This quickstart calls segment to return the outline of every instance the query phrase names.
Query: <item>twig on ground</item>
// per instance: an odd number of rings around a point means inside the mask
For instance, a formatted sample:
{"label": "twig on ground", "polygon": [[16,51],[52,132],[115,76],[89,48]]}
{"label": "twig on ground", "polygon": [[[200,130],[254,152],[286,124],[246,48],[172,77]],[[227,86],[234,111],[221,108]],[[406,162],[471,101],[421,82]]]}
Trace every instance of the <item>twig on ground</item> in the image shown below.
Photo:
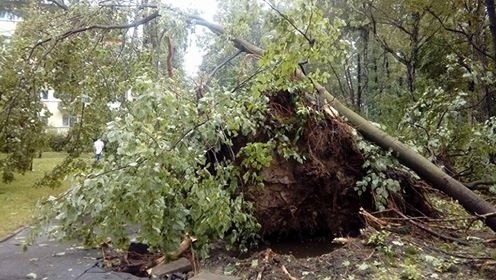
{"label": "twig on ground", "polygon": [[489,217],[491,217],[496,216],[496,212],[491,212],[493,213],[479,214],[475,213],[475,216],[481,218],[479,219],[483,219],[483,220]]}
{"label": "twig on ground", "polygon": [[450,241],[459,243],[465,245],[469,245],[469,243],[463,240],[462,240],[448,236],[442,234],[434,231],[426,226],[418,222],[416,222],[410,219],[402,213],[399,211],[395,209],[393,209],[395,213],[402,217],[406,219],[406,221],[413,225],[414,226],[419,228],[426,232],[439,238],[446,241]]}
{"label": "twig on ground", "polygon": [[399,224],[393,223],[388,222],[382,219],[376,217],[371,214],[362,208],[360,208],[359,213],[359,214],[363,216],[367,224],[376,229],[382,229],[389,226],[399,226]]}
{"label": "twig on ground", "polygon": [[475,181],[468,183],[465,184],[466,187],[472,190],[489,190],[489,189],[492,185],[496,185],[496,181],[488,181],[479,180]]}
{"label": "twig on ground", "polygon": [[297,280],[299,279],[291,275],[285,266],[286,265],[281,265],[281,268],[284,274],[286,274],[290,280]]}
{"label": "twig on ground", "polygon": [[464,255],[458,254],[449,252],[442,249],[438,248],[435,246],[430,246],[426,244],[423,245],[418,243],[418,242],[413,241],[409,241],[419,247],[423,247],[436,252],[461,259],[476,260],[490,260],[494,258],[490,257],[483,257]]}
{"label": "twig on ground", "polygon": [[257,273],[257,278],[255,279],[260,280],[261,280],[263,275],[263,273],[265,269],[265,268],[266,267],[262,268],[261,272],[260,270],[258,274]]}
{"label": "twig on ground", "polygon": [[364,259],[366,261],[370,259],[371,257],[372,259],[373,254],[374,256],[375,250],[371,250],[373,251]]}

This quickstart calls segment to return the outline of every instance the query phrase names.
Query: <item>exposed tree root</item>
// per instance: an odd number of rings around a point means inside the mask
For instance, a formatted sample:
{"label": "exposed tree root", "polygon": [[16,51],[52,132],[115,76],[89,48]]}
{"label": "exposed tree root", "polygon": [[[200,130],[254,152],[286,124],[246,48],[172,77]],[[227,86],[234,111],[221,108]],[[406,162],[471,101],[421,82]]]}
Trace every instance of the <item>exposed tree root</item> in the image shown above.
{"label": "exposed tree root", "polygon": [[[364,157],[356,146],[356,140],[353,129],[338,117],[331,117],[326,114],[311,113],[304,117],[297,114],[297,96],[287,92],[270,94],[269,108],[264,126],[252,137],[238,137],[232,140],[234,146],[221,148],[219,152],[209,154],[209,158],[215,163],[227,159],[233,159],[235,154],[239,157],[233,161],[238,164],[243,160],[238,153],[242,147],[251,142],[277,141],[278,135],[283,134],[288,138],[292,146],[305,160],[301,163],[293,158],[285,158],[281,152],[279,142],[273,152],[271,164],[260,172],[264,185],[263,187],[253,186],[248,182],[241,181],[241,190],[254,206],[254,214],[262,227],[262,236],[270,238],[294,238],[299,239],[314,235],[339,236],[358,235],[363,222],[359,212],[360,208],[371,210],[375,207],[372,193],[364,193],[360,197],[355,189],[357,181],[361,179],[365,173],[363,169]],[[426,184],[419,180],[413,179],[409,173],[398,170],[391,170],[386,173],[389,178],[396,180],[400,183],[402,191],[392,195],[387,206],[407,214],[429,216],[434,212],[422,193]]]}

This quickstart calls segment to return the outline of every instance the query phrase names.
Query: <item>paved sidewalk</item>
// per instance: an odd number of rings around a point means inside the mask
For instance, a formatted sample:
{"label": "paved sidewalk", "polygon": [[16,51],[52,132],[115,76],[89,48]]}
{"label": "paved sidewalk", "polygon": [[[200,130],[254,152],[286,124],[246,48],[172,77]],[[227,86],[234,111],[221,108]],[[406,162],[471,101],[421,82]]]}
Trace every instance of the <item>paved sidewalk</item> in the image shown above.
{"label": "paved sidewalk", "polygon": [[130,279],[128,280],[142,279],[129,274],[112,272],[107,272],[96,266],[98,262],[97,258],[101,257],[100,251],[95,249],[84,249],[75,244],[50,241],[45,238],[39,238],[38,241],[25,252],[22,251],[22,243],[28,231],[25,229],[4,241],[0,242],[0,280],[41,279],[50,280],[54,279],[67,280],[100,280],[104,279],[115,280]]}

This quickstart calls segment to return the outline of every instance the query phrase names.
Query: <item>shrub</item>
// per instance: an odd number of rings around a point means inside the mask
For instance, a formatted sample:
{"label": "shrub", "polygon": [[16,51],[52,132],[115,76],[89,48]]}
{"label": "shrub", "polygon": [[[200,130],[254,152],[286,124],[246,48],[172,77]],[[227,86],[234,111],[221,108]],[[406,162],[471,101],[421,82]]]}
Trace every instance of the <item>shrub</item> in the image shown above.
{"label": "shrub", "polygon": [[48,136],[48,143],[51,150],[55,152],[59,152],[63,151],[68,143],[68,140],[66,136],[62,134],[53,133]]}

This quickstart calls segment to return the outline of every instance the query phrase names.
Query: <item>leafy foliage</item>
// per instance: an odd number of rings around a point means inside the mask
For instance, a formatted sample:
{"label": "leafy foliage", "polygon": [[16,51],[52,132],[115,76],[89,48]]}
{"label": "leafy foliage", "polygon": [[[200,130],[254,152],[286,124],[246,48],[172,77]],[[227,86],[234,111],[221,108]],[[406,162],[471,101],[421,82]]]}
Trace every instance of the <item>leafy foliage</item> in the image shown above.
{"label": "leafy foliage", "polygon": [[48,136],[48,145],[51,150],[55,152],[59,152],[64,151],[68,141],[67,136],[63,135],[64,134],[53,133]]}
{"label": "leafy foliage", "polygon": [[[403,129],[401,134],[413,145],[417,147],[434,162],[444,167],[448,173],[466,181],[481,179],[494,180],[494,173],[496,166],[489,162],[490,156],[496,152],[496,144],[494,136],[494,117],[482,123],[468,124],[462,121],[469,112],[465,111],[468,96],[465,92],[459,91],[454,94],[449,94],[441,88],[425,91],[421,99],[409,109],[399,126]],[[465,172],[457,173],[457,169]]]}
{"label": "leafy foliage", "polygon": [[[119,245],[129,240],[128,228],[138,228],[139,239],[165,251],[174,249],[186,231],[198,238],[200,247],[205,251],[211,239],[224,238],[232,243],[246,242],[254,237],[258,227],[257,223],[249,214],[250,205],[240,196],[236,194],[237,171],[233,165],[218,163],[214,173],[209,172],[206,157],[207,148],[215,150],[230,140],[225,136],[240,133],[254,133],[259,118],[253,116],[260,115],[266,99],[252,96],[247,92],[232,93],[217,91],[209,93],[197,106],[203,113],[198,116],[196,104],[181,87],[170,80],[164,80],[160,83],[143,77],[136,89],[142,90],[138,97],[109,124],[105,136],[109,144],[116,146],[115,152],[107,153],[105,161],[92,167],[89,174],[81,173],[74,185],[63,200],[53,200],[44,206],[58,221],[57,232],[71,238],[84,238],[90,243],[110,237]],[[255,159],[250,161],[248,156],[246,162],[260,162]]]}
{"label": "leafy foliage", "polygon": [[363,167],[366,173],[361,180],[357,181],[355,189],[356,189],[359,195],[367,192],[371,193],[374,199],[377,210],[384,210],[386,206],[391,193],[397,193],[401,191],[400,183],[394,179],[388,178],[386,171],[399,167],[397,160],[392,157],[391,153],[383,150],[358,137],[358,146],[366,158]]}

